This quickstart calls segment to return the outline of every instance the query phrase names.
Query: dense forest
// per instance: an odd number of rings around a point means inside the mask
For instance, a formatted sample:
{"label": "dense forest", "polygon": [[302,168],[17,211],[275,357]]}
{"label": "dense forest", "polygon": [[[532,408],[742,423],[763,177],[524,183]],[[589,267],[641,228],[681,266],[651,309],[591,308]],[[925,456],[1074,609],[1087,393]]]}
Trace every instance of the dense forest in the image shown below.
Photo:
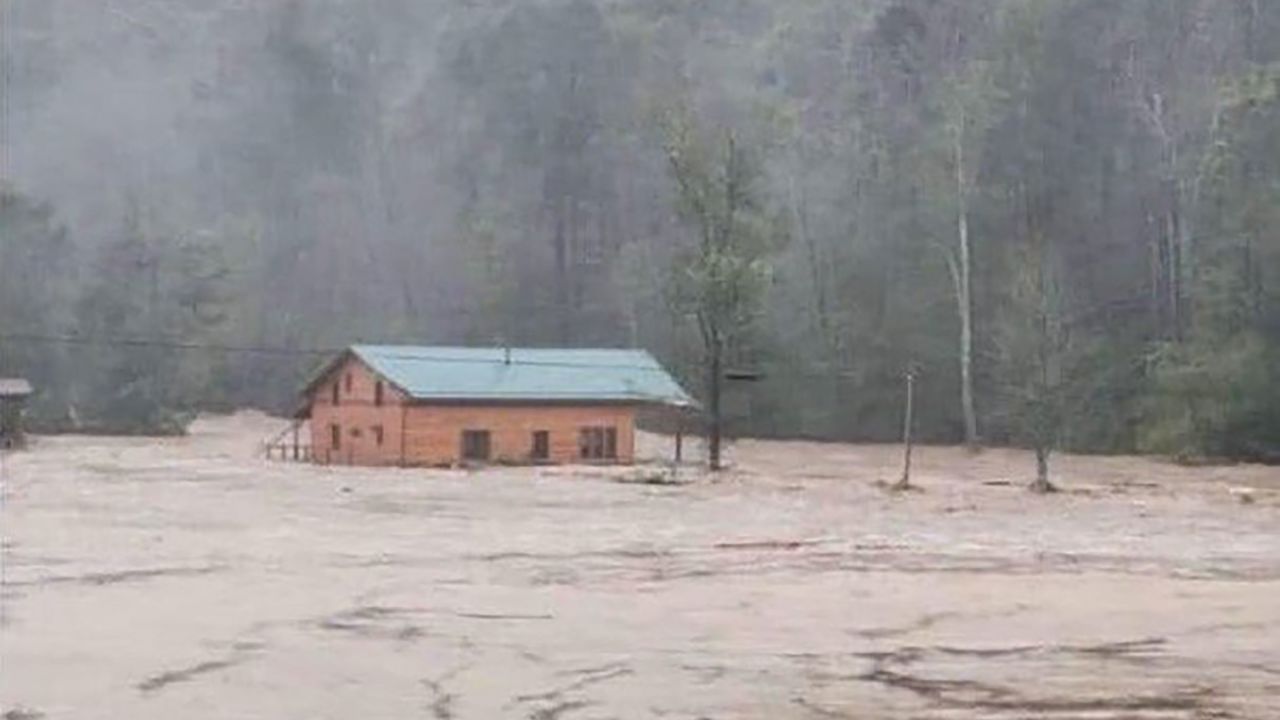
{"label": "dense forest", "polygon": [[311,0],[7,0],[3,12],[3,184],[0,188],[0,375],[26,375],[41,389],[31,412],[43,425],[138,429],[171,426],[198,410],[253,406],[286,411],[320,351],[362,341],[497,345],[646,347],[703,396],[709,361],[727,380],[723,398],[729,434],[886,441],[901,432],[904,371],[915,369],[917,433],[930,441],[1054,446],[1085,451],[1257,459],[1280,450],[1280,3],[1261,0]]}

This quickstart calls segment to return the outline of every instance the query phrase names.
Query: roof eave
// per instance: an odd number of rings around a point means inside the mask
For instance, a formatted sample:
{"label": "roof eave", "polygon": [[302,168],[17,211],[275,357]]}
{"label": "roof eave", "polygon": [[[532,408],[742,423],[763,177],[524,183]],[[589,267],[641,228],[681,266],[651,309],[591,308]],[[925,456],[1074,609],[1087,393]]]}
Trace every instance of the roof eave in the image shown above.
{"label": "roof eave", "polygon": [[370,371],[407,397],[412,397],[411,392],[393,379],[377,369],[374,364],[360,354],[360,346],[352,346],[340,352],[340,353],[313,373],[299,392],[299,396],[305,398],[315,392],[316,387],[324,381],[335,371],[349,360],[353,359],[360,362]]}
{"label": "roof eave", "polygon": [[322,382],[348,358],[354,356],[354,352],[350,349],[346,349],[322,365],[310,375],[302,387],[299,392],[299,396],[307,396],[314,392],[315,388]]}
{"label": "roof eave", "polygon": [[699,407],[698,403],[688,400],[646,397],[622,396],[529,395],[511,394],[478,395],[474,394],[416,394],[409,392],[406,396],[411,403],[431,403],[435,402],[462,403],[552,403],[616,404],[635,405],[655,405],[677,407]]}

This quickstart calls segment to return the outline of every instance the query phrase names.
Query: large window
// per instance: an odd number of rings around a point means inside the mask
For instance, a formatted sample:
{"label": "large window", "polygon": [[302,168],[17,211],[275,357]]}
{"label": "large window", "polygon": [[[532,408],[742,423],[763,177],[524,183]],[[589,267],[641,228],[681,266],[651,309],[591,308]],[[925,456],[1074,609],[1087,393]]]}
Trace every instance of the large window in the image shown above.
{"label": "large window", "polygon": [[532,440],[530,456],[532,460],[539,461],[544,461],[549,459],[550,452],[549,441],[549,432],[544,430],[532,432]]}
{"label": "large window", "polygon": [[491,451],[491,441],[490,432],[486,430],[463,430],[461,440],[461,452],[463,460],[474,461],[486,461],[490,459]]}
{"label": "large window", "polygon": [[335,381],[332,387],[332,405],[337,406],[340,402],[340,388],[339,384]]}
{"label": "large window", "polygon": [[580,458],[588,460],[612,460],[617,459],[617,431],[615,427],[586,427],[580,429],[579,440]]}
{"label": "large window", "polygon": [[374,402],[375,406],[382,406],[384,403],[384,383],[380,380],[376,382],[374,389]]}

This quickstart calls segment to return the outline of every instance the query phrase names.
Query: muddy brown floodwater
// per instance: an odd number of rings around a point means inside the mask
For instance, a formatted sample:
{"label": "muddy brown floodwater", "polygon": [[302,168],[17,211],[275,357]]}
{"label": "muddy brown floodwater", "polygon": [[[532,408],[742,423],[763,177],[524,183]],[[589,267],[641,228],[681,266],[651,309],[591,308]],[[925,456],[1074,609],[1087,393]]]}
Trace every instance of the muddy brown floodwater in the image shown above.
{"label": "muddy brown floodwater", "polygon": [[[1280,719],[1280,471],[1258,467],[1188,469],[1143,459],[1067,457],[1054,463],[1064,494],[1036,498],[1022,489],[1033,462],[1018,452],[920,448],[915,479],[925,492],[890,496],[874,484],[896,476],[896,448],[741,441],[730,450],[734,469],[720,481],[666,487],[627,483],[628,472],[581,469],[501,469],[467,472],[325,468],[266,462],[253,452],[279,421],[242,414],[198,422],[191,437],[176,439],[41,438],[30,452],[5,457],[3,473],[3,616],[0,620],[0,711],[3,718],[333,718],[516,718],[582,720],[613,718],[1195,720]],[[645,437],[650,453],[667,450],[660,438]]]}

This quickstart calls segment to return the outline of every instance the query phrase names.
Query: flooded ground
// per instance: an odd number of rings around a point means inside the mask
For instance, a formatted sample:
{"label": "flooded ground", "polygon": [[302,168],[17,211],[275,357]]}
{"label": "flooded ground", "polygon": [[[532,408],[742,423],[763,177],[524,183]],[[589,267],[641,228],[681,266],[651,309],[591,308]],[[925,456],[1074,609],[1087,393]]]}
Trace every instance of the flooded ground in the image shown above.
{"label": "flooded ground", "polygon": [[[629,483],[625,470],[509,469],[463,472],[325,468],[265,462],[253,454],[276,421],[241,415],[200,422],[191,437],[178,439],[41,438],[32,451],[3,459],[4,582],[0,640],[0,710],[5,718],[516,718],[582,720],[613,718],[743,718],[1173,720],[1280,718],[1280,470],[1254,467],[1188,469],[1134,458],[1063,458],[1054,464],[1065,493],[1038,498],[1022,490],[1033,464],[1022,452],[922,448],[917,458],[919,493],[888,495],[875,482],[897,477],[896,447],[737,442],[724,480],[671,487]],[[667,452],[663,439],[647,437],[650,453]]]}

